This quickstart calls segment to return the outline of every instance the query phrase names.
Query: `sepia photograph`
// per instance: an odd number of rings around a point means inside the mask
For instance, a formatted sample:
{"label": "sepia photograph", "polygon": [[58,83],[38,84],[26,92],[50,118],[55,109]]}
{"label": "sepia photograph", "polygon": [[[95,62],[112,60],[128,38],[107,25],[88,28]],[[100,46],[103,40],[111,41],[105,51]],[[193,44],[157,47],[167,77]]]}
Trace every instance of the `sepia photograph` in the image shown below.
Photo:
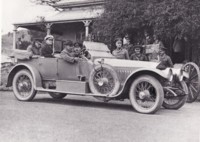
{"label": "sepia photograph", "polygon": [[0,141],[5,142],[200,142],[200,0],[1,0],[0,5],[1,9],[0,14],[1,21],[0,26],[1,30],[0,47]]}

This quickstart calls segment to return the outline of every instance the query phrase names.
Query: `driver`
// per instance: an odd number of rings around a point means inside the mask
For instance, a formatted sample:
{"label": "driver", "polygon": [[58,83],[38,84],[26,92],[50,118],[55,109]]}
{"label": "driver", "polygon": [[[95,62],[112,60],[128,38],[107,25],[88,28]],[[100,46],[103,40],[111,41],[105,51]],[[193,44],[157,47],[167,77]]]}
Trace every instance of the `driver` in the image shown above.
{"label": "driver", "polygon": [[80,57],[81,59],[80,55],[81,57],[82,52],[81,48],[82,50],[82,44],[78,42],[75,42],[74,45],[74,52],[76,57]]}
{"label": "driver", "polygon": [[73,47],[74,49],[73,42],[70,40],[69,40],[64,44],[64,48],[60,55],[62,59],[70,63],[73,63],[78,62],[79,58],[78,56],[77,58],[77,53],[74,52]]}
{"label": "driver", "polygon": [[81,43],[77,42],[75,42],[74,45],[74,49],[75,57],[78,57],[82,59],[86,59],[84,60],[90,59],[89,53],[87,52]]}

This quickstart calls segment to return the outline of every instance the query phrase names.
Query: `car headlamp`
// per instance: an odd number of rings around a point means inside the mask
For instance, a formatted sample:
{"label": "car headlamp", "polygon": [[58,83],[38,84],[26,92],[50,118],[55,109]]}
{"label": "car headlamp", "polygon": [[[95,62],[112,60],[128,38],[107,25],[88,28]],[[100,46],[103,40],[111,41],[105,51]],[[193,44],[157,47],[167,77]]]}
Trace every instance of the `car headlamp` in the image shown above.
{"label": "car headlamp", "polygon": [[173,75],[177,77],[178,81],[183,81],[184,76],[183,72],[185,72],[181,69],[173,69]]}
{"label": "car headlamp", "polygon": [[183,76],[184,78],[183,71],[184,70],[179,70],[181,71],[177,74],[179,81],[183,81]]}
{"label": "car headlamp", "polygon": [[170,81],[174,80],[173,79],[173,74],[172,69],[169,69],[167,76],[167,79]]}

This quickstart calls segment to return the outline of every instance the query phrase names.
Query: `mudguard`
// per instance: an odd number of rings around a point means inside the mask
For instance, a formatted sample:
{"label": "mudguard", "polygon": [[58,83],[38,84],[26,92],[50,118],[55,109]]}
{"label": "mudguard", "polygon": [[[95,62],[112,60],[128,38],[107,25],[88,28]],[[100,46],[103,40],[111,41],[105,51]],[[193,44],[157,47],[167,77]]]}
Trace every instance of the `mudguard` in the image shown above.
{"label": "mudguard", "polygon": [[12,82],[14,77],[17,72],[23,69],[26,69],[30,71],[34,81],[34,88],[36,89],[38,87],[42,87],[42,81],[41,76],[39,72],[34,66],[25,64],[24,63],[20,63],[13,67],[9,73],[7,81],[7,85],[5,86],[9,87],[12,86]]}
{"label": "mudguard", "polygon": [[166,79],[168,79],[169,75],[172,75],[172,70],[169,68],[168,68],[164,70],[155,69],[149,68],[141,68],[134,70],[127,78],[127,80],[132,76],[137,73],[142,72],[147,72],[151,73],[156,74]]}
{"label": "mudguard", "polygon": [[131,73],[126,79],[123,84],[124,84],[118,93],[114,96],[112,97],[116,97],[120,95],[125,91],[126,91],[126,86],[127,86],[129,81],[131,81],[131,82],[136,78],[141,75],[147,74],[155,77],[159,80],[160,79],[156,77],[158,77],[165,78],[163,79],[168,79],[168,75],[170,75],[167,73],[172,73],[170,69],[169,70],[164,72],[160,70],[156,69],[141,68],[136,70],[135,70],[132,72]]}

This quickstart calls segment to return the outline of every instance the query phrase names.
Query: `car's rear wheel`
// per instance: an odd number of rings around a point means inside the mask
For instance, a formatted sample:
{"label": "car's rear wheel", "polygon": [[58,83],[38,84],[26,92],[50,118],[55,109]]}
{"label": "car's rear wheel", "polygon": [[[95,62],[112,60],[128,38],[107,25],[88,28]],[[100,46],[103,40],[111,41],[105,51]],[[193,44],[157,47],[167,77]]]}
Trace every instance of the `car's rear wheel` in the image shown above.
{"label": "car's rear wheel", "polygon": [[[185,103],[187,99],[188,90],[187,86],[185,82],[180,82],[177,87],[179,87],[181,88],[174,91],[177,95],[178,96],[174,96],[174,94],[169,90],[164,90],[165,96],[164,95],[164,100],[162,106],[167,109],[178,109],[182,107]],[[187,92],[180,91],[183,90]]]}
{"label": "car's rear wheel", "polygon": [[57,99],[62,99],[66,96],[68,95],[64,93],[61,93],[49,92],[49,94],[52,98]]}
{"label": "car's rear wheel", "polygon": [[20,70],[20,71],[16,73],[13,79],[13,85],[12,83],[13,89],[13,91],[16,98],[21,101],[31,101],[35,96],[37,92],[34,88],[34,83],[31,73],[27,70]]}
{"label": "car's rear wheel", "polygon": [[131,85],[129,93],[129,97],[132,105],[135,110],[141,113],[152,114],[150,113],[155,113],[161,106],[163,102],[164,96],[163,88],[162,87],[159,81],[153,77],[148,75],[142,75],[144,76],[139,76],[139,77],[135,79]]}
{"label": "car's rear wheel", "polygon": [[120,85],[120,83],[117,74],[110,66],[104,64],[95,67],[90,74],[89,83],[90,89],[92,93],[97,94],[105,94],[105,96],[112,96],[116,95],[119,89]]}

